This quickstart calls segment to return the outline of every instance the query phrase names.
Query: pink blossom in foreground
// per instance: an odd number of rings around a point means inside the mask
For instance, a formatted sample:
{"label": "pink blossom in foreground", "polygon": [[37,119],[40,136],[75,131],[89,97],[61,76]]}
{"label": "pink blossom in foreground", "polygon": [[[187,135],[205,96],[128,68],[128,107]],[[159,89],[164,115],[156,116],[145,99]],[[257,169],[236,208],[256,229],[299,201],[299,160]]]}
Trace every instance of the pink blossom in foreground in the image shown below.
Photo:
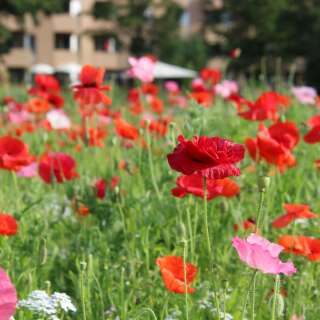
{"label": "pink blossom in foreground", "polygon": [[259,270],[264,273],[271,274],[278,274],[282,273],[286,275],[291,275],[296,272],[296,268],[294,266],[292,262],[282,262],[279,258],[279,254],[284,248],[277,244],[270,242],[266,239],[262,237],[255,234],[251,234],[246,240],[243,240],[238,237],[234,237],[232,241],[233,247],[236,249],[240,259],[251,267]]}
{"label": "pink blossom in foreground", "polygon": [[238,93],[239,89],[238,85],[236,81],[228,80],[224,80],[224,81],[214,86],[214,92],[224,98],[228,98],[230,95]]}
{"label": "pink blossom in foreground", "polygon": [[17,299],[16,290],[9,277],[6,273],[1,267],[0,269],[0,320],[8,320],[14,315],[16,307]]}
{"label": "pink blossom in foreground", "polygon": [[71,122],[68,116],[66,115],[64,111],[55,109],[57,110],[54,110],[50,111],[46,114],[46,118],[47,120],[50,124],[53,130],[54,129],[60,130],[65,129],[69,129],[71,126]]}
{"label": "pink blossom in foreground", "polygon": [[8,121],[14,124],[21,124],[24,122],[28,121],[32,119],[32,115],[28,112],[26,111],[10,111],[7,116],[8,117]]}
{"label": "pink blossom in foreground", "polygon": [[180,89],[178,83],[175,81],[166,81],[164,85],[165,89],[170,93],[175,94],[179,93]]}
{"label": "pink blossom in foreground", "polygon": [[23,167],[15,174],[20,177],[31,178],[35,176],[37,176],[38,172],[38,164],[35,162],[34,162],[29,165]]}
{"label": "pink blossom in foreground", "polygon": [[128,61],[132,68],[128,71],[128,75],[132,77],[136,78],[143,82],[152,82],[154,78],[155,62],[149,57],[144,56],[144,57],[139,58],[129,57]]}
{"label": "pink blossom in foreground", "polygon": [[307,104],[315,104],[317,96],[317,92],[314,88],[306,86],[302,86],[298,87],[293,87],[292,90],[291,90],[293,94],[300,103]]}

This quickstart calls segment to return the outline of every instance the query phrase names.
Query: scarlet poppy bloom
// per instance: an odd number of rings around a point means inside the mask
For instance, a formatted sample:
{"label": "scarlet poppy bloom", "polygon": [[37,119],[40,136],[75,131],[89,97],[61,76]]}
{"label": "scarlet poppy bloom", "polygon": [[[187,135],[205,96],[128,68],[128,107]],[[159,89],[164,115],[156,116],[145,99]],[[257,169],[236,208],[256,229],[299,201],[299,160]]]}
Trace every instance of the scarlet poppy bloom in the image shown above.
{"label": "scarlet poppy bloom", "polygon": [[[203,198],[204,196],[204,182],[202,177],[195,174],[193,174],[188,176],[184,175],[178,177],[176,181],[177,187],[171,190],[173,196],[181,198],[188,194],[192,194],[195,196]],[[208,201],[216,197],[221,196],[228,197],[232,197],[239,194],[240,190],[239,186],[235,182],[228,178],[222,179],[207,179],[207,189],[206,193]]]}
{"label": "scarlet poppy bloom", "polygon": [[132,103],[136,103],[140,101],[140,94],[138,89],[136,88],[131,88],[128,92],[128,101]]}
{"label": "scarlet poppy bloom", "polygon": [[150,98],[148,100],[149,103],[153,112],[161,114],[164,110],[164,104],[162,100],[156,96],[150,96]]}
{"label": "scarlet poppy bloom", "polygon": [[61,108],[62,107],[64,103],[64,99],[59,95],[60,91],[60,85],[57,79],[51,75],[47,75],[37,74],[35,77],[35,86],[33,87],[29,90],[29,94],[44,98],[46,100],[57,108]]}
{"label": "scarlet poppy bloom", "polygon": [[150,83],[143,83],[141,87],[141,89],[144,95],[150,95],[154,96],[158,94],[159,90],[159,89],[156,84]]}
{"label": "scarlet poppy bloom", "polygon": [[319,216],[318,215],[310,211],[309,207],[308,205],[296,204],[284,204],[284,207],[287,213],[279,217],[272,222],[272,226],[275,228],[283,228],[285,227],[293,221],[297,219],[302,219],[300,218],[309,219],[316,218]]}
{"label": "scarlet poppy bloom", "polygon": [[80,205],[78,209],[77,208],[77,213],[81,216],[88,216],[90,213],[90,209],[87,207],[83,205]]}
{"label": "scarlet poppy bloom", "polygon": [[309,144],[314,144],[320,142],[320,125],[315,125],[317,126],[312,127],[310,131],[304,136],[304,141]]}
{"label": "scarlet poppy bloom", "polygon": [[247,120],[256,121],[263,121],[269,119],[275,121],[279,118],[278,111],[280,107],[288,107],[290,103],[290,99],[288,97],[279,94],[275,92],[265,92],[253,103],[246,101],[245,105],[249,107],[248,111],[240,112],[239,116]]}
{"label": "scarlet poppy bloom", "polygon": [[103,199],[105,196],[107,183],[106,182],[104,179],[99,179],[95,182],[94,187],[96,191],[96,196],[101,199]]}
{"label": "scarlet poppy bloom", "polygon": [[208,108],[213,102],[214,96],[212,92],[206,91],[194,91],[189,94],[189,96],[191,99],[196,101],[196,102],[204,107]]}
{"label": "scarlet poppy bloom", "polygon": [[121,118],[122,117],[116,117],[118,118],[114,119],[115,129],[118,135],[123,138],[131,140],[137,140],[139,136],[139,132],[137,128],[136,128],[132,125],[126,121]]}
{"label": "scarlet poppy bloom", "polygon": [[102,92],[110,90],[110,87],[102,85],[105,71],[102,67],[98,69],[93,67],[94,66],[86,65],[82,69],[80,75],[80,80],[81,84],[74,86],[74,99],[82,105],[96,105],[102,103],[105,105],[111,105],[111,99]]}
{"label": "scarlet poppy bloom", "polygon": [[292,253],[296,255],[301,255],[306,257],[311,261],[320,261],[320,239],[317,239],[309,237],[303,236],[298,236],[284,235],[280,237],[279,236],[278,242],[280,245],[284,247],[286,252],[288,253]]}
{"label": "scarlet poppy bloom", "polygon": [[221,78],[221,74],[220,70],[209,68],[203,68],[200,72],[200,77],[205,81],[210,81],[212,85],[213,84],[217,84],[220,80]]}
{"label": "scarlet poppy bloom", "polygon": [[165,286],[169,291],[182,294],[183,293],[192,293],[196,290],[194,288],[190,288],[190,284],[192,283],[196,276],[197,272],[197,267],[190,263],[184,264],[183,258],[179,256],[166,256],[157,258],[156,263],[159,266]]}
{"label": "scarlet poppy bloom", "polygon": [[0,137],[0,168],[3,169],[15,171],[19,171],[22,168],[30,164],[34,159],[34,157],[30,155],[28,150],[28,146],[20,140],[9,136]]}
{"label": "scarlet poppy bloom", "polygon": [[250,155],[253,160],[258,161],[262,158],[269,163],[277,166],[280,172],[284,172],[287,168],[294,166],[296,163],[295,159],[291,152],[291,150],[295,147],[299,140],[299,132],[294,123],[290,122],[278,122],[267,129],[262,123],[259,127],[259,130],[257,135],[257,139],[247,138],[245,143]]}
{"label": "scarlet poppy bloom", "polygon": [[0,213],[0,234],[9,236],[14,235],[17,233],[18,227],[17,223],[15,219],[15,218],[8,214],[4,213]]}
{"label": "scarlet poppy bloom", "polygon": [[76,170],[76,162],[72,157],[64,153],[58,152],[56,153],[49,153],[44,155],[41,159],[39,165],[39,174],[43,181],[49,184],[56,182],[58,183],[62,183],[66,180],[71,180],[79,176]]}
{"label": "scarlet poppy bloom", "polygon": [[235,164],[243,159],[244,155],[244,147],[229,140],[218,137],[209,137],[203,136],[197,137],[193,137],[193,140],[185,140],[181,134],[178,138],[179,143],[172,153],[167,156],[168,162],[171,168],[186,175],[196,174],[211,179],[221,179],[230,176],[236,176],[240,175],[240,169],[235,166]]}

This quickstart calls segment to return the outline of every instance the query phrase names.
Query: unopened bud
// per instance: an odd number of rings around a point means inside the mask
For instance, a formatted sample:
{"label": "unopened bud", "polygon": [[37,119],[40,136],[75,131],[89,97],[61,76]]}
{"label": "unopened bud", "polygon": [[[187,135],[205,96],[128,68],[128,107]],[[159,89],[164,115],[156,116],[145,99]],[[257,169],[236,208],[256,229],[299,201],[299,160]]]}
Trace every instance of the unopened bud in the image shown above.
{"label": "unopened bud", "polygon": [[259,192],[265,192],[268,187],[269,187],[270,183],[270,177],[266,176],[260,176],[258,180],[258,184]]}

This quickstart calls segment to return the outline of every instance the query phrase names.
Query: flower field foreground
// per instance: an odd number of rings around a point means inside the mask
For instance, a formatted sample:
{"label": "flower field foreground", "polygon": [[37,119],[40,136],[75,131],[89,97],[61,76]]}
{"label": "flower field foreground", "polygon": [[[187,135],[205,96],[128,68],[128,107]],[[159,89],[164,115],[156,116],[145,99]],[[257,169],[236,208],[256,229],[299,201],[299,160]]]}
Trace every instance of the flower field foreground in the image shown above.
{"label": "flower field foreground", "polygon": [[38,74],[31,89],[1,88],[0,180],[1,184],[0,203],[0,320],[19,319],[81,319],[85,320],[124,319],[235,319],[319,319],[320,237],[319,228],[320,196],[319,175],[320,109],[316,92],[307,88],[291,88],[284,84],[275,91],[265,86],[241,85],[222,76],[218,70],[204,69],[188,88],[173,81],[157,84],[153,80],[154,57],[131,58],[129,76],[134,77],[137,84],[128,90],[103,81],[105,70],[84,65],[78,84],[63,92],[55,77]]}

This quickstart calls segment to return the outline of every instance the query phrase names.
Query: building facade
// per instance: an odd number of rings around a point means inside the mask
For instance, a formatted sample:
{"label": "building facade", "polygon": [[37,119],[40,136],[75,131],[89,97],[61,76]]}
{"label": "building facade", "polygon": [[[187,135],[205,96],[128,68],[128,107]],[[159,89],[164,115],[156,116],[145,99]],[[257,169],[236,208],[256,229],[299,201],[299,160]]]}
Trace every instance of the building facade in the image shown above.
{"label": "building facade", "polygon": [[[106,0],[71,0],[67,2],[63,13],[48,15],[39,12],[36,23],[31,16],[26,16],[23,26],[12,16],[1,17],[1,22],[13,33],[13,45],[10,52],[1,57],[0,64],[13,82],[24,82],[30,73],[65,73],[72,77],[78,74],[82,65],[87,64],[98,66],[103,66],[109,71],[122,71],[128,67],[130,37],[118,27],[116,20],[97,19],[93,15],[93,10],[99,10],[99,4],[106,3]],[[181,35],[187,37],[191,33],[197,32],[201,26],[202,19],[201,14],[202,0],[173,0],[183,8],[183,14],[180,21]],[[126,4],[127,0],[112,0],[118,5]],[[155,0],[155,4],[161,7],[161,0]]]}

